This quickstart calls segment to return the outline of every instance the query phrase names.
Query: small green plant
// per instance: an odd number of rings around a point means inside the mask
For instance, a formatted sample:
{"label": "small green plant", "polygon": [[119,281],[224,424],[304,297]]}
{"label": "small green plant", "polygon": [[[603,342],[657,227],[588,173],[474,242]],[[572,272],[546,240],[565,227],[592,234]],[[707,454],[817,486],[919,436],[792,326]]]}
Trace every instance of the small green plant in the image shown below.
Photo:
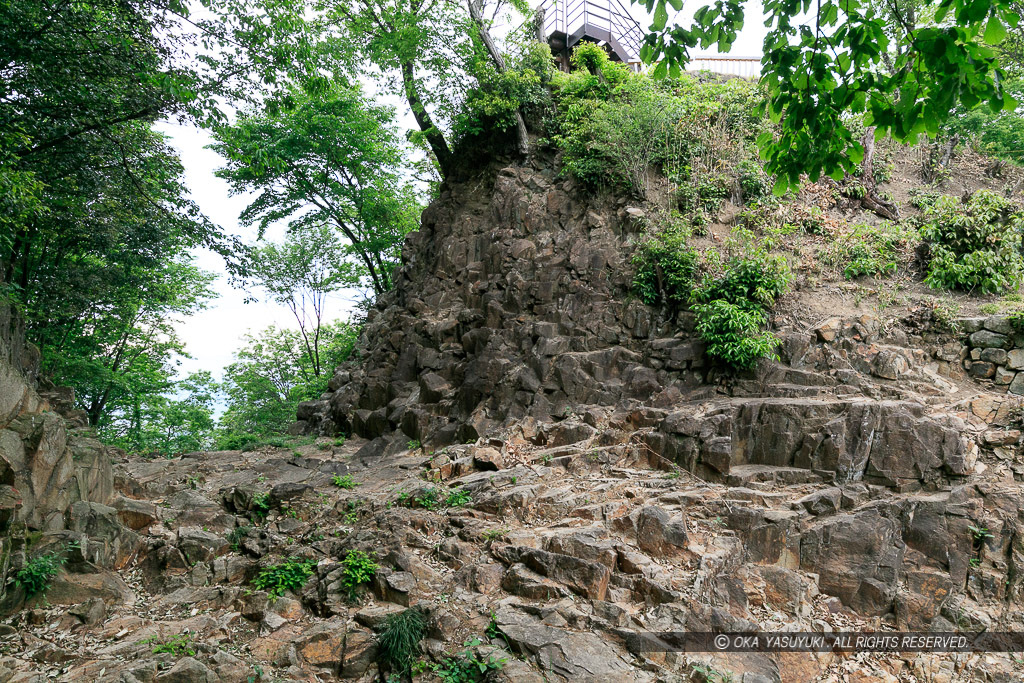
{"label": "small green plant", "polygon": [[346,490],[351,490],[358,486],[362,485],[361,483],[355,482],[350,474],[347,474],[343,476],[335,475],[332,480],[333,485]]}
{"label": "small green plant", "polygon": [[269,492],[262,492],[254,495],[251,502],[250,509],[252,515],[257,521],[261,521],[267,517],[271,509]]}
{"label": "small green plant", "polygon": [[363,551],[357,550],[350,550],[341,563],[343,571],[341,581],[350,601],[355,601],[358,596],[358,590],[361,585],[370,581],[374,578],[379,567],[372,556]]}
{"label": "small green plant", "polygon": [[973,558],[970,558],[969,563],[971,567],[976,568],[980,566],[981,562],[980,558],[975,557],[971,557]]}
{"label": "small green plant", "polygon": [[720,671],[709,665],[698,665],[693,667],[693,673],[698,674],[701,678],[702,683],[731,683],[734,679],[732,673]]}
{"label": "small green plant", "polygon": [[878,226],[857,225],[851,232],[844,234],[831,243],[822,255],[824,261],[841,268],[845,278],[852,279],[863,276],[881,277],[896,274],[900,260],[909,259],[910,248],[916,241],[916,236],[905,228],[887,221]]}
{"label": "small green plant", "polygon": [[410,450],[416,450],[421,449],[422,446],[420,440],[409,440],[406,447]]}
{"label": "small green plant", "polygon": [[14,576],[15,583],[24,590],[27,598],[42,594],[48,589],[54,577],[59,573],[60,569],[67,561],[66,555],[68,551],[79,548],[77,542],[71,542],[54,551],[36,556],[29,560],[25,564]]}
{"label": "small green plant", "polygon": [[493,541],[503,537],[509,532],[509,529],[502,527],[498,528],[485,530],[482,534],[483,539],[487,542]]}
{"label": "small green plant", "polygon": [[245,525],[234,527],[228,534],[227,539],[233,552],[239,552],[242,540],[247,536],[252,527]]}
{"label": "small green plant", "polygon": [[422,669],[429,670],[444,683],[480,683],[488,679],[491,672],[500,671],[508,660],[491,654],[485,659],[480,658],[473,649],[483,642],[477,637],[464,643],[465,649],[461,652],[453,656],[446,657],[441,664],[435,664],[427,663]]}
{"label": "small green plant", "polygon": [[359,519],[359,511],[363,503],[361,499],[349,500],[345,507],[346,513],[345,511],[344,520],[347,525],[353,525],[357,523]]}
{"label": "small green plant", "polygon": [[282,596],[286,591],[297,591],[301,589],[313,573],[316,563],[312,560],[294,560],[270,566],[262,570],[252,581],[253,586],[260,590],[265,590],[272,599]]}
{"label": "small green plant", "polygon": [[413,499],[414,504],[425,509],[432,511],[438,508],[440,504],[439,493],[438,489],[434,487],[427,487],[420,492],[420,494]]}
{"label": "small green plant", "polygon": [[1024,311],[1016,311],[1007,316],[1007,319],[1011,327],[1018,332],[1024,332]]}
{"label": "small green plant", "polygon": [[1001,306],[997,303],[991,302],[993,303],[986,303],[979,306],[979,312],[988,315],[993,315],[999,313]]}
{"label": "small green plant", "polygon": [[193,637],[191,633],[185,632],[186,633],[176,634],[165,639],[155,636],[139,641],[141,644],[153,646],[151,650],[153,654],[157,654],[166,653],[176,657],[189,656],[194,656],[196,653],[196,649],[192,639]]}
{"label": "small green plant", "polygon": [[972,525],[968,525],[968,530],[971,535],[975,548],[980,548],[983,543],[988,539],[993,538],[993,534],[985,527],[981,527]]}
{"label": "small green plant", "polygon": [[651,305],[662,303],[674,308],[681,308],[688,302],[699,271],[700,257],[698,252],[687,244],[688,232],[678,229],[669,229],[651,235],[638,245],[632,259],[634,267],[633,290],[644,303]]}
{"label": "small green plant", "polygon": [[463,488],[457,488],[449,491],[448,495],[445,501],[445,505],[449,507],[461,507],[471,505],[473,501],[471,494]]}
{"label": "small green plant", "polygon": [[380,661],[396,675],[412,677],[412,666],[418,656],[420,643],[426,634],[426,620],[420,611],[413,608],[388,616],[377,638]]}
{"label": "small green plant", "polygon": [[339,436],[333,441],[333,445],[339,447],[343,446],[345,444],[346,440],[345,436]]}

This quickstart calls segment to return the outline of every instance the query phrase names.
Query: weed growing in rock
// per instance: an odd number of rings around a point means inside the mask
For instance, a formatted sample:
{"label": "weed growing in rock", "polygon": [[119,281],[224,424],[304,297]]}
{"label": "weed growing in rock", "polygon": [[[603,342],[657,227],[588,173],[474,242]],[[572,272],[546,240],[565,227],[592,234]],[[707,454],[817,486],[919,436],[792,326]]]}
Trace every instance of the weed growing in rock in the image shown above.
{"label": "weed growing in rock", "polygon": [[998,293],[1019,288],[1024,274],[1024,260],[1019,251],[1021,235],[1024,230],[1024,217],[1011,201],[991,191],[979,190],[965,202],[953,196],[941,196],[930,206],[925,208],[921,234],[930,249],[925,283],[934,288],[956,289],[981,293]]}
{"label": "weed growing in rock", "polygon": [[189,656],[194,656],[196,653],[196,649],[192,639],[192,633],[185,633],[177,634],[165,639],[154,636],[140,641],[140,644],[153,645],[152,650],[152,654],[157,654],[166,653],[176,657]]}
{"label": "weed growing in rock", "polygon": [[422,490],[413,500],[415,505],[431,511],[435,510],[440,504],[438,488],[433,487],[429,487]]}
{"label": "weed growing in rock", "polygon": [[350,550],[342,562],[343,572],[341,582],[347,593],[349,599],[354,602],[358,596],[359,587],[373,579],[379,567],[372,556],[363,551]]}
{"label": "weed growing in rock", "polygon": [[422,613],[416,609],[407,609],[402,612],[390,615],[386,620],[377,638],[380,662],[399,676],[411,677],[413,664],[419,652],[419,645],[426,633],[426,621]]}
{"label": "weed growing in rock", "polygon": [[351,490],[362,484],[354,481],[351,475],[347,474],[343,476],[335,475],[332,480],[332,483],[337,487],[347,490]]}
{"label": "weed growing in rock", "polygon": [[487,543],[503,537],[509,532],[509,528],[501,528],[489,529],[482,532],[482,537]]}
{"label": "weed growing in rock", "polygon": [[419,450],[422,446],[420,440],[409,440],[406,447],[410,450]]}
{"label": "weed growing in rock", "polygon": [[270,501],[270,496],[268,492],[262,492],[254,495],[251,502],[250,509],[253,516],[257,521],[261,521],[266,518],[269,513],[271,508]]}
{"label": "weed growing in rock", "polygon": [[449,507],[464,507],[472,504],[473,500],[471,494],[463,488],[457,488],[449,491],[448,495],[445,501],[445,505]]}
{"label": "weed growing in rock", "polygon": [[66,553],[78,547],[77,543],[72,542],[65,545],[55,551],[39,555],[29,560],[14,576],[15,583],[25,591],[27,599],[46,592],[52,580],[58,573],[67,560]]}
{"label": "weed growing in rock", "polygon": [[303,587],[313,572],[316,563],[311,560],[296,560],[270,566],[261,571],[252,581],[253,586],[260,590],[265,590],[272,599],[282,596],[286,591],[297,591]]}
{"label": "weed growing in rock", "polygon": [[508,660],[491,654],[485,659],[478,656],[474,650],[482,642],[478,637],[464,643],[466,649],[455,655],[447,657],[439,664],[427,662],[420,662],[414,669],[414,673],[422,673],[429,670],[443,683],[480,683],[488,679],[491,672],[500,671]]}
{"label": "weed growing in rock", "polygon": [[232,551],[239,552],[241,542],[248,534],[252,527],[245,525],[244,525],[233,528],[228,534],[227,539],[229,541]]}

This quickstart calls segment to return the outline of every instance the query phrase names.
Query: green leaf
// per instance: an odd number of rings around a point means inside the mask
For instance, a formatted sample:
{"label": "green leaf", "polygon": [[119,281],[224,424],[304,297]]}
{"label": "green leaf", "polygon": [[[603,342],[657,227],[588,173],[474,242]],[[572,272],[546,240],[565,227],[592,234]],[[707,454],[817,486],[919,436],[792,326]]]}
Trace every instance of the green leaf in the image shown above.
{"label": "green leaf", "polygon": [[653,18],[652,30],[657,31],[663,31],[666,25],[668,17],[665,0],[659,0]]}
{"label": "green leaf", "polygon": [[986,43],[993,45],[997,45],[1001,43],[1005,40],[1007,33],[1006,29],[1000,20],[997,16],[992,16],[987,23],[984,33],[984,39]]}

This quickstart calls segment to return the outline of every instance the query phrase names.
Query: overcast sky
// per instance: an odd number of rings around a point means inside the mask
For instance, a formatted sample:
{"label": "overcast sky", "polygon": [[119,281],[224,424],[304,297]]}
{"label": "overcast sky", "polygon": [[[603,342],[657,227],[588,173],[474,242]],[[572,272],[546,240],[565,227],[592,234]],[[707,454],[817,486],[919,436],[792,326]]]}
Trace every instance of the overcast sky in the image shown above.
{"label": "overcast sky", "polygon": [[[255,303],[245,303],[246,295],[229,284],[222,261],[219,256],[205,250],[198,253],[198,266],[221,275],[214,287],[219,295],[208,309],[179,322],[178,330],[192,358],[182,360],[182,375],[199,370],[209,370],[215,378],[220,378],[222,369],[230,362],[246,331],[256,331],[272,324],[282,327],[297,327],[294,319],[285,307],[261,300]],[[185,180],[193,199],[205,214],[228,233],[238,235],[248,242],[255,240],[255,229],[243,229],[238,223],[238,216],[254,197],[248,196],[229,196],[228,184],[214,175],[214,171],[223,164],[219,155],[205,147],[212,142],[207,132],[195,127],[164,122],[157,125],[157,129],[169,136],[171,144],[179,151],[185,170]],[[748,7],[748,21],[731,54],[737,56],[758,56],[766,30],[761,19],[761,3],[751,3]],[[351,306],[342,295],[333,299],[328,314],[329,319],[346,318]],[[678,15],[669,19],[687,26],[695,10],[708,3],[702,1],[687,3]],[[267,239],[280,240],[284,232],[281,226],[267,235]],[[639,21],[645,14],[638,4],[630,9]],[[410,115],[401,119],[408,125],[412,124]]]}

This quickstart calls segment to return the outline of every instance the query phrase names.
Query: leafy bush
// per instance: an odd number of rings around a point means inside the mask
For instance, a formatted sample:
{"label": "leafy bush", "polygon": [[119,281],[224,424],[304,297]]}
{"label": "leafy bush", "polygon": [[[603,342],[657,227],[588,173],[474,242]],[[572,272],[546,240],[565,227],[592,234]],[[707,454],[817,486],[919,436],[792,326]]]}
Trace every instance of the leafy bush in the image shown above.
{"label": "leafy bush", "polygon": [[996,293],[1019,288],[1024,270],[1024,261],[1020,252],[1021,238],[1024,233],[1024,222],[1017,206],[1004,197],[987,190],[980,190],[972,195],[965,203],[952,196],[939,197],[925,212],[921,232],[921,237],[929,243],[930,255],[925,283],[934,288],[957,289],[982,293]]}
{"label": "leafy bush", "polygon": [[15,584],[24,590],[28,599],[43,593],[49,588],[51,581],[58,573],[67,560],[66,553],[78,547],[76,543],[72,542],[55,551],[39,555],[29,560],[25,564],[14,576]]}
{"label": "leafy bush", "polygon": [[350,600],[355,600],[358,595],[359,586],[372,580],[376,574],[379,566],[370,555],[363,551],[355,550],[350,550],[342,562],[343,573],[341,580],[342,585],[346,591]]}
{"label": "leafy bush", "polygon": [[377,638],[379,656],[382,662],[393,671],[401,675],[411,676],[413,664],[417,657],[420,642],[426,634],[426,621],[422,613],[416,609],[409,609],[388,616]]}
{"label": "leafy bush", "polygon": [[251,501],[250,510],[253,517],[258,521],[265,519],[269,513],[271,508],[269,492],[255,493]]}
{"label": "leafy bush", "polygon": [[286,591],[297,592],[303,587],[313,573],[316,563],[311,560],[295,560],[267,567],[263,570],[252,580],[252,584],[258,589],[267,591],[271,598],[281,597]]}
{"label": "leafy bush", "polygon": [[711,357],[735,369],[751,369],[761,357],[772,357],[779,342],[774,335],[760,328],[767,323],[767,315],[761,308],[740,306],[723,299],[716,299],[704,304],[697,304],[693,308],[697,315],[696,330],[707,346],[706,353]]}
{"label": "leafy bush", "polygon": [[687,234],[678,230],[669,230],[651,236],[639,244],[632,258],[635,269],[633,284],[634,290],[643,302],[649,305],[662,303],[674,308],[681,308],[689,303],[693,285],[698,276],[700,259],[698,252],[687,244]]}
{"label": "leafy bush", "polygon": [[762,97],[756,85],[738,78],[725,83],[701,82],[689,75],[674,79],[655,80],[610,61],[602,48],[589,44],[580,44],[571,58],[577,70],[569,74],[556,74],[552,80],[557,108],[557,128],[551,138],[563,152],[563,170],[594,190],[614,186],[645,197],[649,189],[651,172],[658,171],[685,190],[682,196],[684,207],[699,201],[715,206],[727,195],[730,183],[721,183],[721,162],[734,158],[743,141],[752,141],[764,120],[757,111]]}
{"label": "leafy bush", "polygon": [[776,299],[787,290],[791,276],[784,259],[780,256],[773,256],[760,251],[755,251],[748,256],[734,256],[729,260],[723,273],[717,277],[709,279],[694,292],[694,300],[706,303],[716,300],[723,300],[738,307],[768,309],[774,306]]}
{"label": "leafy bush", "polygon": [[761,328],[768,322],[768,312],[787,289],[792,277],[783,257],[770,255],[749,230],[740,229],[736,231],[739,241],[732,247],[745,255],[732,257],[717,276],[704,274],[701,255],[686,243],[686,232],[668,230],[649,238],[638,246],[632,260],[636,268],[633,283],[634,290],[646,304],[665,303],[677,309],[689,304],[696,315],[696,330],[706,344],[708,356],[734,369],[750,369],[762,357],[772,356],[779,340]]}

